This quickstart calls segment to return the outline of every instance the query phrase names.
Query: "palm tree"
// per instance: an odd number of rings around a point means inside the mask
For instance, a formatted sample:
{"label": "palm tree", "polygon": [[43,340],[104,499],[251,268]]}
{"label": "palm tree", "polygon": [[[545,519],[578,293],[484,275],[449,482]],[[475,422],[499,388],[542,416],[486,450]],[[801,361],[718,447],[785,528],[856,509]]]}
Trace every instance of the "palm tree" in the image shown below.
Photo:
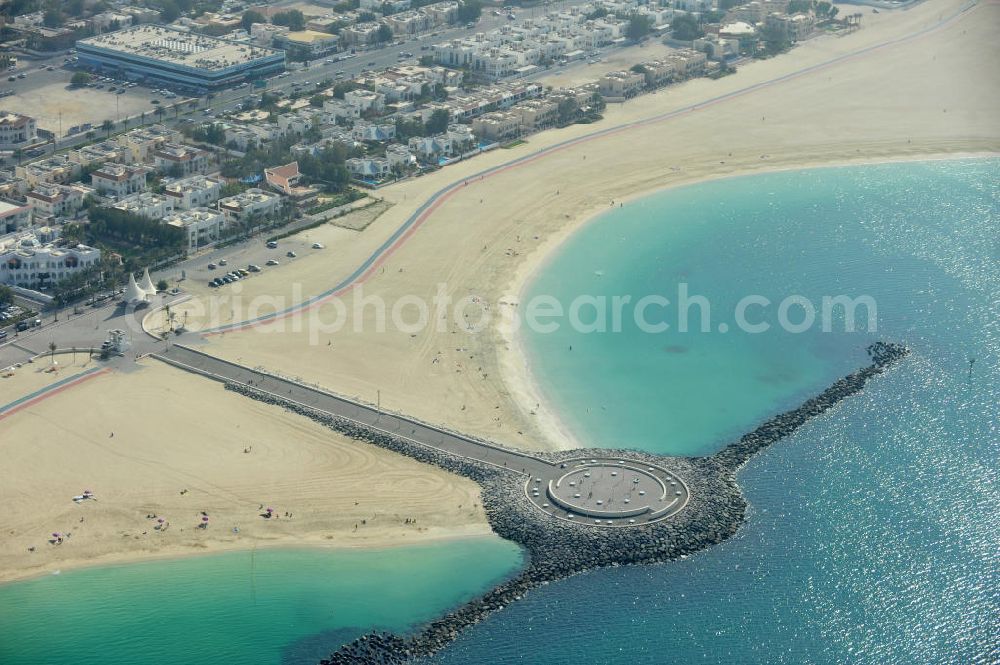
{"label": "palm tree", "polygon": [[155,112],[158,117],[159,120],[162,121],[162,117],[165,111],[164,110],[161,105],[160,106],[156,108]]}
{"label": "palm tree", "polygon": [[53,365],[54,365],[54,354],[57,348],[56,342],[52,341],[49,344],[50,356],[50,360]]}
{"label": "palm tree", "polygon": [[102,122],[101,129],[106,132],[106,136],[109,137],[111,132],[114,128],[114,124],[112,120],[107,119]]}
{"label": "palm tree", "polygon": [[140,125],[144,125],[145,121],[146,112],[142,111],[140,114]]}

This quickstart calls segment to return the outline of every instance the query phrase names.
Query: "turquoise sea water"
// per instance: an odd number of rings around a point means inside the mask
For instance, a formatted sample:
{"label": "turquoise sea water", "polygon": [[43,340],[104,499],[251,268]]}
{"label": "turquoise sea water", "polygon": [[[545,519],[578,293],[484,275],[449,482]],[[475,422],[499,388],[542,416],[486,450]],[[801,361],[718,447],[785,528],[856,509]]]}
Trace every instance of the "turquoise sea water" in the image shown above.
{"label": "turquoise sea water", "polygon": [[374,628],[403,631],[479,594],[519,568],[523,559],[519,547],[498,538],[478,538],[380,550],[261,550],[71,571],[59,575],[0,586],[0,663],[7,665],[42,665],[48,663],[87,665],[177,664],[182,665],[312,665],[337,647]]}
{"label": "turquoise sea water", "polygon": [[[569,239],[525,293],[525,300],[553,295],[567,312],[576,296],[630,296],[633,303],[651,294],[667,297],[672,305],[647,308],[647,321],[671,326],[659,335],[641,331],[625,307],[621,334],[578,333],[564,317],[556,333],[525,333],[525,344],[536,382],[579,440],[586,445],[639,448],[667,454],[709,454],[759,421],[789,408],[865,362],[864,346],[874,338],[893,338],[921,348],[928,343],[958,354],[958,370],[969,345],[983,341],[979,329],[995,324],[977,303],[996,290],[998,168],[996,161],[930,162],[786,172],[723,180],[667,191],[609,211]],[[867,307],[858,307],[857,333],[845,334],[842,309],[834,307],[830,333],[821,329],[823,297],[870,296],[876,305],[876,332],[868,334]],[[779,324],[779,305],[787,296],[805,297],[816,311],[816,323],[806,332],[785,332]],[[746,309],[749,323],[771,325],[767,332],[750,334],[737,330],[736,305],[746,296],[765,296],[772,305]],[[708,300],[708,332],[701,332],[701,307],[689,306],[689,332],[680,332],[679,288]],[[792,307],[787,317],[795,324],[803,320],[803,308]],[[593,309],[584,307],[579,318],[587,324],[594,319]]]}
{"label": "turquoise sea water", "polygon": [[[668,287],[681,275],[715,304],[735,301],[748,291],[766,294],[776,301],[791,292],[816,297],[827,293],[872,294],[878,303],[878,337],[910,344],[912,355],[864,391],[752,460],[738,477],[751,505],[748,523],[733,540],[682,561],[593,572],[546,586],[474,628],[433,660],[440,665],[475,663],[640,663],[937,664],[1000,663],[1000,159],[981,159],[812,170],[719,181],[660,194],[602,217],[575,237],[530,289],[567,296],[590,289],[607,294]],[[526,338],[540,385],[585,442],[627,444],[663,453],[710,453],[763,418],[792,405],[864,362],[863,347],[876,334],[680,334],[654,340],[635,334],[604,338],[562,333]]]}
{"label": "turquoise sea water", "polygon": [[[776,303],[788,295],[873,295],[878,305],[878,333],[695,333],[583,335],[565,331],[526,338],[539,384],[583,441],[677,454],[709,453],[777,411],[790,407],[865,361],[863,347],[873,338],[907,342],[912,357],[834,410],[753,460],[739,477],[751,506],[749,521],[735,539],[688,559],[660,565],[598,571],[545,586],[464,634],[432,662],[442,665],[521,663],[555,665],[697,663],[879,664],[1000,662],[1000,501],[997,460],[1000,452],[1000,159],[822,169],[725,180],[666,192],[612,211],[575,236],[532,285],[530,293],[610,295],[660,293],[674,300],[680,279],[712,303],[712,323],[733,322],[732,307],[744,294],[763,293]],[[78,571],[0,587],[0,663],[309,663],[369,628],[402,630],[478,593],[522,563],[519,550],[508,543],[490,539],[372,552],[257,552],[252,576],[249,553]]]}

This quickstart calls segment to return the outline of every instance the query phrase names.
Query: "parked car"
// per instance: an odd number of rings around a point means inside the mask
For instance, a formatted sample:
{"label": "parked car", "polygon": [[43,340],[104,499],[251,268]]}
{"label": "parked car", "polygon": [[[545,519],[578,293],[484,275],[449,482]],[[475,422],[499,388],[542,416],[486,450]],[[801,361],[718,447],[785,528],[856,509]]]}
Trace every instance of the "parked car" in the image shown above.
{"label": "parked car", "polygon": [[249,274],[248,270],[244,269],[238,269],[237,271],[241,277],[245,277],[249,276]]}
{"label": "parked car", "polygon": [[280,265],[278,261],[274,259],[271,259],[266,262],[266,265],[271,266],[275,266]]}
{"label": "parked car", "polygon": [[255,264],[250,264],[247,269],[251,272],[260,272],[261,270],[260,266]]}
{"label": "parked car", "polygon": [[8,332],[5,330],[0,330],[0,339],[4,339],[8,336]]}
{"label": "parked car", "polygon": [[219,284],[214,280],[213,280],[209,282],[208,283],[209,287],[216,288],[218,288]]}
{"label": "parked car", "polygon": [[227,261],[225,258],[223,258],[218,261],[218,265],[222,266],[226,266],[228,262]]}
{"label": "parked car", "polygon": [[268,241],[266,244],[267,248],[274,249],[278,246],[277,242],[272,240],[273,241]]}
{"label": "parked car", "polygon": [[287,257],[292,258],[296,258],[297,254],[293,251],[289,250],[286,254]]}
{"label": "parked car", "polygon": [[315,249],[324,249],[325,247],[322,243],[316,242],[312,244],[312,248]]}
{"label": "parked car", "polygon": [[209,270],[213,270],[217,267],[215,263],[210,263],[206,266]]}

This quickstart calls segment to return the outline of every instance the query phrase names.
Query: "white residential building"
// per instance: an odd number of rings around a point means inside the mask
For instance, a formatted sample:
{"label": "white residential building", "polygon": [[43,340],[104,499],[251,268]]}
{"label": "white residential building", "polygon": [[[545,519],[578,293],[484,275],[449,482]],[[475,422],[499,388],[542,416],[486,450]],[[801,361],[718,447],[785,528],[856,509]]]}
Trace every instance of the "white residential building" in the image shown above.
{"label": "white residential building", "polygon": [[35,118],[18,113],[0,111],[0,149],[7,150],[15,150],[31,144],[37,139],[37,128]]}
{"label": "white residential building", "polygon": [[189,145],[174,143],[164,143],[152,151],[154,166],[161,172],[169,175],[186,176],[198,173],[203,174],[207,172],[210,160],[210,154],[205,150]]}
{"label": "white residential building", "polygon": [[150,125],[152,126],[137,128],[115,138],[116,141],[130,151],[132,162],[153,162],[153,154],[156,149],[165,144],[176,141],[180,138],[180,133],[174,130],[169,129],[162,125]]}
{"label": "white residential building", "polygon": [[378,181],[387,177],[391,172],[388,160],[384,158],[351,158],[346,160],[345,165],[352,175],[356,178],[368,181]]}
{"label": "white residential building", "polygon": [[68,247],[58,247],[51,243],[42,243],[33,233],[26,233],[0,242],[0,282],[27,288],[35,288],[47,286],[60,281],[78,272],[95,266],[100,262],[101,250],[83,245]]}
{"label": "white residential building", "polygon": [[79,175],[81,168],[79,164],[72,162],[64,155],[57,155],[15,167],[15,174],[26,181],[32,187],[46,183],[67,183],[76,179]]}
{"label": "white residential building", "polygon": [[73,214],[83,206],[85,196],[93,191],[89,188],[82,185],[65,185],[48,183],[39,185],[26,194],[28,206],[32,209],[35,218],[44,217],[51,218],[69,216]]}
{"label": "white residential building", "polygon": [[183,210],[210,206],[218,200],[224,183],[221,179],[200,175],[195,175],[168,183],[164,187],[163,195],[173,200],[173,208]]}
{"label": "white residential building", "polygon": [[239,194],[219,200],[218,208],[229,222],[233,223],[242,222],[252,217],[260,220],[264,220],[276,215],[282,206],[283,200],[281,196],[275,193],[256,188],[250,188]]}
{"label": "white residential building", "polygon": [[188,210],[176,211],[163,219],[163,223],[182,229],[186,232],[188,241],[188,252],[194,251],[201,247],[213,244],[219,240],[225,217],[218,211],[205,208],[194,208]]}
{"label": "white residential building", "polygon": [[114,208],[152,219],[161,219],[174,211],[173,199],[151,192],[143,192],[123,199],[112,206]]}
{"label": "white residential building", "polygon": [[106,163],[91,173],[91,184],[98,194],[114,196],[120,198],[141,192],[146,190],[147,183],[146,179],[149,169],[141,166],[112,163]]}
{"label": "white residential building", "polygon": [[0,235],[14,232],[23,229],[31,224],[31,207],[27,205],[18,204],[0,199]]}

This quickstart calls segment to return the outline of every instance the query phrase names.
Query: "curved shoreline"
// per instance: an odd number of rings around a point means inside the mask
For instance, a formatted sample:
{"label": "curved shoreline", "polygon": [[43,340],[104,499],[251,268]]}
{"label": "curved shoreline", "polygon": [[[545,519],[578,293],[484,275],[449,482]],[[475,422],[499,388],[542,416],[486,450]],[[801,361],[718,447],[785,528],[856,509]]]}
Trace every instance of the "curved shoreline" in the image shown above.
{"label": "curved shoreline", "polygon": [[485,513],[495,534],[524,546],[529,560],[523,572],[405,638],[390,634],[371,634],[353,641],[321,661],[322,665],[350,663],[402,663],[437,652],[464,630],[537,587],[591,569],[617,565],[656,563],[688,555],[724,541],[736,533],[745,519],[747,505],[734,474],[753,455],[799,429],[802,425],[864,389],[869,380],[885,371],[910,353],[905,346],[880,341],[868,347],[871,364],[838,380],[826,390],[795,409],[772,418],[713,456],[692,458],[666,457],[638,451],[590,449],[529,455],[485,440],[475,444],[505,455],[518,455],[562,469],[574,457],[598,457],[650,463],[674,472],[691,490],[686,508],[664,520],[610,529],[581,520],[556,519],[530,500],[523,488],[523,478],[536,474],[537,462],[527,473],[444,447],[431,446],[409,436],[292,399],[240,380],[226,380],[225,388],[255,400],[281,406],[359,441],[390,450],[474,480],[480,485]]}
{"label": "curved shoreline", "polygon": [[665,112],[615,125],[563,140],[500,164],[485,168],[448,183],[433,193],[371,254],[350,274],[334,286],[319,294],[287,308],[246,321],[232,323],[201,331],[202,336],[207,336],[243,330],[263,323],[275,321],[319,305],[343,293],[351,287],[363,282],[411,236],[431,216],[434,211],[471,182],[480,181],[529,164],[567,149],[633,129],[662,122],[687,115],[789,81],[895,46],[915,41],[945,28],[979,5],[979,0],[970,0],[951,13],[916,31],[862,47],[856,50],[768,79],[758,82]]}
{"label": "curved shoreline", "polygon": [[[526,419],[532,419],[553,450],[564,450],[589,447],[574,434],[571,427],[546,397],[532,371],[522,330],[511,331],[497,326],[496,331],[508,352],[505,357],[495,350],[501,380]],[[741,169],[731,173],[694,177],[623,197],[620,202],[627,204],[688,187],[762,175],[807,170],[835,169],[888,164],[981,159],[991,159],[999,156],[994,152],[932,152],[925,155],[902,155],[885,158],[862,158],[832,162],[806,162],[790,165],[762,165],[758,168]],[[529,289],[565,246],[569,239],[593,224],[599,223],[603,215],[611,211],[606,206],[600,205],[568,222],[559,232],[551,236],[524,258],[501,293],[512,294],[501,296],[501,304],[505,302],[523,303]],[[561,445],[560,441],[567,441],[568,445]]]}

